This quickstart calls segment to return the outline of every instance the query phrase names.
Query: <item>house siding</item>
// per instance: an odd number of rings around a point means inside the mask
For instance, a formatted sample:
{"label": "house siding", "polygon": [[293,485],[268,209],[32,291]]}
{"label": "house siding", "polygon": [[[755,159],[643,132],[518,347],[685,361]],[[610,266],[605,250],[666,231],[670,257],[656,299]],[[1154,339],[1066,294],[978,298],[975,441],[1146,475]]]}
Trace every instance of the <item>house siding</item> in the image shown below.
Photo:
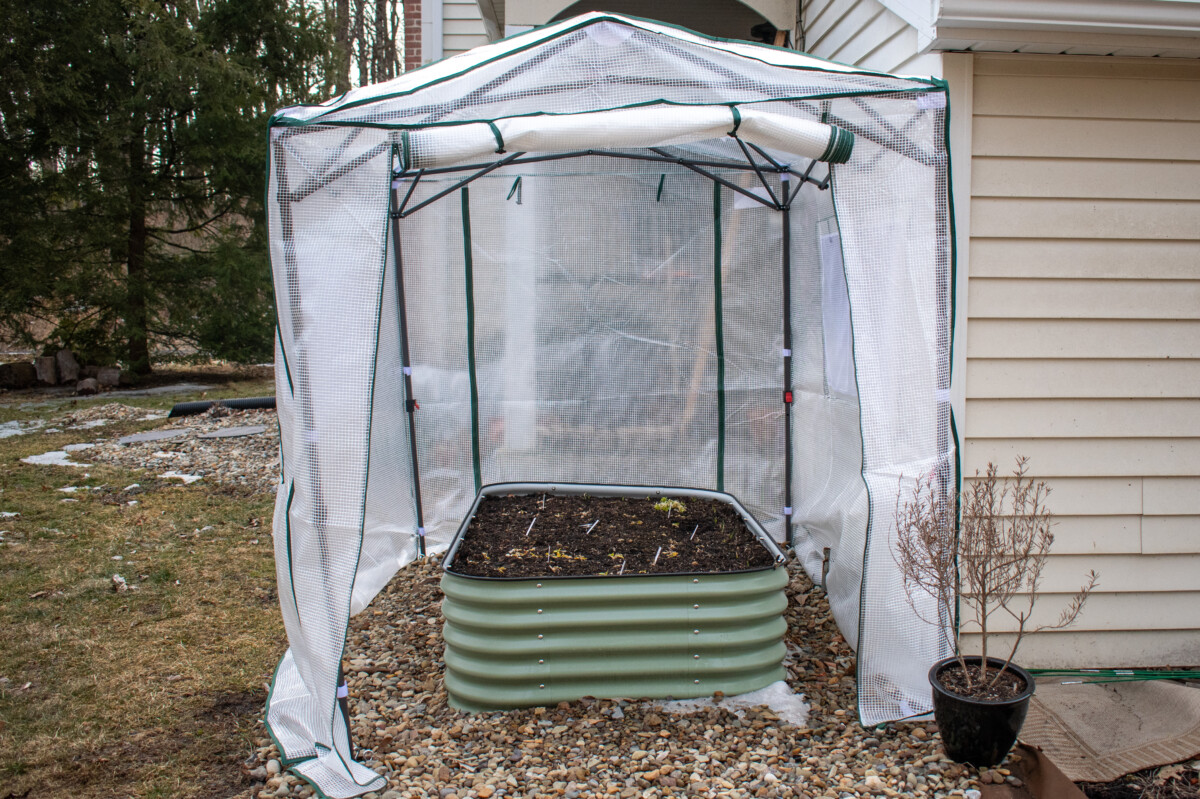
{"label": "house siding", "polygon": [[906,74],[940,74],[940,60],[937,56],[919,55],[918,32],[876,0],[810,0],[803,4],[804,34],[804,49],[811,54],[839,62],[882,71]]}
{"label": "house siding", "polygon": [[808,49],[815,55],[875,69],[948,75],[951,85],[960,279],[956,378],[964,474],[971,475],[990,460],[1006,467],[1018,453],[1031,457],[1031,470],[1051,486],[1056,542],[1043,582],[1042,618],[1052,620],[1091,568],[1100,573],[1100,584],[1075,627],[1030,638],[1023,644],[1021,660],[1032,667],[1191,664],[1200,659],[1200,63],[1194,60],[987,53],[918,55],[917,33],[875,0],[815,0],[804,5]]}
{"label": "house siding", "polygon": [[489,40],[480,9],[475,0],[444,0],[442,7],[443,20],[442,27],[442,35],[443,57],[452,56],[488,42]]}
{"label": "house siding", "polygon": [[1049,503],[1058,518],[1056,545],[1046,572],[1042,613],[1050,620],[1090,568],[1100,573],[1100,584],[1074,628],[1029,639],[1021,659],[1031,666],[1157,665],[1195,662],[1200,648],[1200,63],[1141,59],[976,54],[973,58],[970,218],[964,472],[969,475],[990,461],[1008,465],[1018,453],[1031,457],[1031,469],[1054,489]]}

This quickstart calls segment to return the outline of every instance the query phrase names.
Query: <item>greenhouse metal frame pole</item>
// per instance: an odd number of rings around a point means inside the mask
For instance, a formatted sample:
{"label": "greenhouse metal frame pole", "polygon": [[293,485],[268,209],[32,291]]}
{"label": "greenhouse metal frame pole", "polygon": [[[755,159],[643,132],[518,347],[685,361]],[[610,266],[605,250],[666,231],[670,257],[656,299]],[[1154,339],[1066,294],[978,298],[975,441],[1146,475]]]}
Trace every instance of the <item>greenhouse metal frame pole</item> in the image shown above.
{"label": "greenhouse metal frame pole", "polygon": [[[789,547],[794,547],[793,534],[792,479],[793,465],[792,442],[792,407],[793,403],[792,378],[791,273],[790,252],[791,236],[790,203],[781,209],[782,219],[782,257],[783,345],[783,398],[785,414],[784,427],[785,446],[784,507],[785,539]],[[782,191],[786,194],[788,188],[785,181]]]}
{"label": "greenhouse metal frame pole", "polygon": [[[399,226],[399,194],[395,180],[390,191],[392,209],[389,214],[393,247],[393,262],[396,285],[402,368],[405,391],[405,407],[408,423],[415,512],[417,527],[417,552],[419,559],[426,556],[425,536],[416,432],[415,412],[418,406],[413,394],[411,361],[408,332],[401,241]],[[410,187],[409,196],[413,193]]]}

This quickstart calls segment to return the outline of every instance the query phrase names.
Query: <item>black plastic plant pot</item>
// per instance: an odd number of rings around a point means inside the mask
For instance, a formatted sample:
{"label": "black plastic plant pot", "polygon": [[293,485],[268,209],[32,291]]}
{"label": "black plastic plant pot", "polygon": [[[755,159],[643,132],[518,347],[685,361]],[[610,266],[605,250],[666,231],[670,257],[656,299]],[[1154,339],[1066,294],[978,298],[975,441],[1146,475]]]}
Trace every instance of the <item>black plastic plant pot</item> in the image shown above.
{"label": "black plastic plant pot", "polygon": [[[955,761],[978,767],[991,767],[1001,763],[1014,744],[1025,719],[1030,699],[1034,692],[1034,678],[1022,668],[1010,663],[1007,669],[1025,680],[1026,688],[1021,694],[1011,700],[986,700],[970,698],[951,692],[942,685],[939,678],[941,673],[959,662],[956,656],[937,662],[929,671],[928,678],[933,690],[934,717],[939,729],[946,754]],[[1004,665],[1004,661],[988,657],[989,667],[998,669]],[[963,658],[967,664],[979,665],[981,658],[976,655]]]}

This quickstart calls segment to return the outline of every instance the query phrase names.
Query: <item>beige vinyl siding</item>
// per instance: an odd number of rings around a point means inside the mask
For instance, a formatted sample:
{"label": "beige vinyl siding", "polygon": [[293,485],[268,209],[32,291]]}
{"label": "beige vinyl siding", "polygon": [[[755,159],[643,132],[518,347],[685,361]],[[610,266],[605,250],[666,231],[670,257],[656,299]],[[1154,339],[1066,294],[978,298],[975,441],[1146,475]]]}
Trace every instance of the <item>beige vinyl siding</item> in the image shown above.
{"label": "beige vinyl siding", "polygon": [[973,61],[969,269],[966,341],[966,407],[963,448],[964,471],[968,476],[991,460],[1006,467],[1018,453],[1031,457],[1031,470],[1053,487],[1049,505],[1059,518],[1056,546],[1047,570],[1041,613],[1051,619],[1090,568],[1100,573],[1100,585],[1075,628],[1029,639],[1021,660],[1031,666],[1163,665],[1200,662],[1200,62],[1145,59],[975,54]]}
{"label": "beige vinyl siding", "polygon": [[448,57],[480,45],[485,44],[489,41],[483,19],[478,4],[473,0],[444,0],[442,7],[443,11],[442,39],[443,43],[443,57]]}

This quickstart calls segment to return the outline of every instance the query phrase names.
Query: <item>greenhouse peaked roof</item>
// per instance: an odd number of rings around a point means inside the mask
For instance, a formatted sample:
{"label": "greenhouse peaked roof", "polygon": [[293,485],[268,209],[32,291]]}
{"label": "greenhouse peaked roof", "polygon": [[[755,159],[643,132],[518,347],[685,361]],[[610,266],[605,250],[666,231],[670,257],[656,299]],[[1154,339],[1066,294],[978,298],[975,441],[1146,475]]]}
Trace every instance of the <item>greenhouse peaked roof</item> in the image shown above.
{"label": "greenhouse peaked roof", "polygon": [[755,43],[716,39],[661,23],[603,12],[592,12],[498,41],[429,65],[382,84],[357,88],[324,104],[288,107],[273,115],[271,126],[323,124],[407,129],[546,114],[572,114],[651,105],[729,105],[901,92],[939,91],[938,83],[928,78],[900,77],[841,65],[795,51]]}

